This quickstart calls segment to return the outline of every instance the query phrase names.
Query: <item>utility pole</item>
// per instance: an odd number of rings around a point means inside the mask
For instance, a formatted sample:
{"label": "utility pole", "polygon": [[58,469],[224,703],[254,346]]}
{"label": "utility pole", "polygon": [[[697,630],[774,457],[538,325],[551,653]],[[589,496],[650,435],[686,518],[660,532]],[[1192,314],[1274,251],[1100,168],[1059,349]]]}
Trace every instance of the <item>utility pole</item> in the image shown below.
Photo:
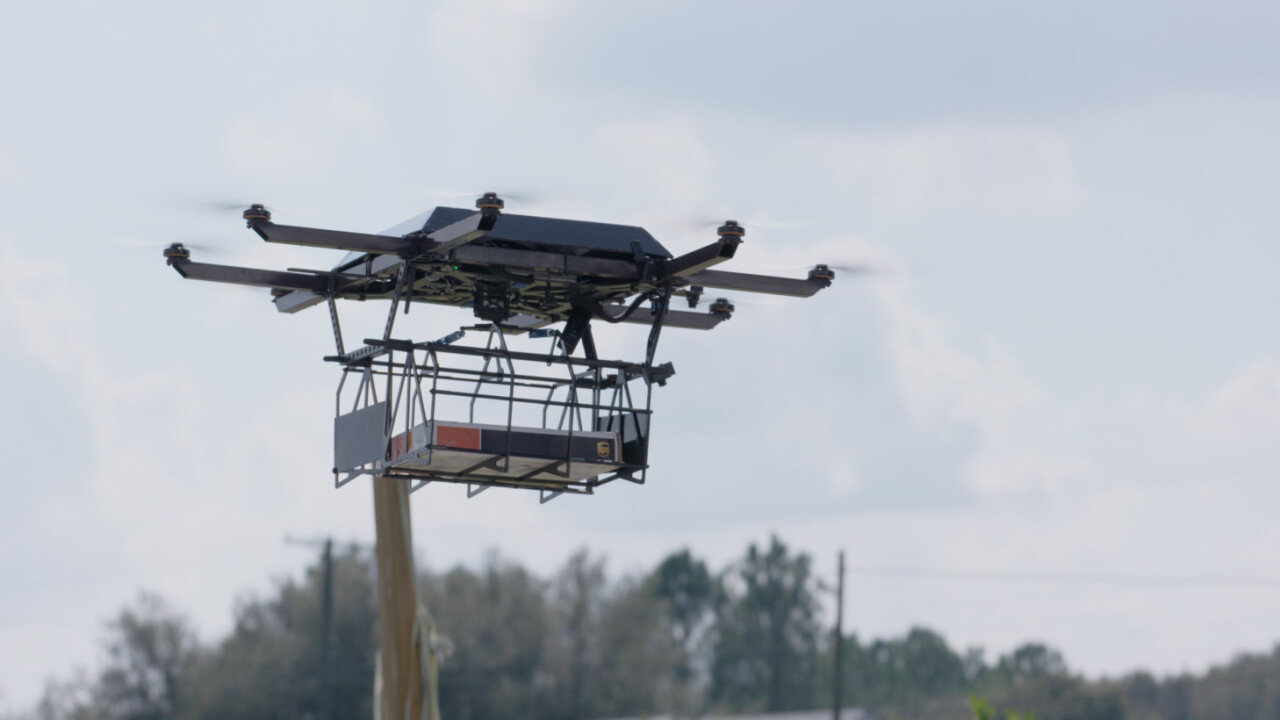
{"label": "utility pole", "polygon": [[833,720],[841,720],[842,704],[843,656],[843,607],[845,570],[844,557],[844,551],[840,550],[838,557],[838,571],[836,621],[834,636],[834,667],[833,690]]}
{"label": "utility pole", "polygon": [[323,564],[323,586],[321,631],[322,647],[321,651],[322,673],[322,687],[320,709],[320,720],[331,720],[333,713],[334,685],[333,660],[333,639],[332,624],[334,599],[333,594],[333,575],[332,538],[326,538],[324,543]]}
{"label": "utility pole", "polygon": [[321,669],[321,679],[320,692],[317,701],[317,720],[330,720],[333,712],[334,687],[333,676],[333,638],[332,634],[333,616],[333,573],[332,538],[316,539],[301,539],[286,537],[286,543],[311,547],[318,545],[323,546],[322,559],[321,610],[320,625]]}

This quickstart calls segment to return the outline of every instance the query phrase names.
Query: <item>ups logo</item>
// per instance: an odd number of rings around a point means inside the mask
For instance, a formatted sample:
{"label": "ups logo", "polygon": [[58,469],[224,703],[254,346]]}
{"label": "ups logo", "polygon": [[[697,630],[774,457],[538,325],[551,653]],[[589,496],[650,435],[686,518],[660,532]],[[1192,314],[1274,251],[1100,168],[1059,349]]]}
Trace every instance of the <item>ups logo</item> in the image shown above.
{"label": "ups logo", "polygon": [[596,446],[597,453],[600,459],[605,459],[611,457],[611,441],[599,441]]}

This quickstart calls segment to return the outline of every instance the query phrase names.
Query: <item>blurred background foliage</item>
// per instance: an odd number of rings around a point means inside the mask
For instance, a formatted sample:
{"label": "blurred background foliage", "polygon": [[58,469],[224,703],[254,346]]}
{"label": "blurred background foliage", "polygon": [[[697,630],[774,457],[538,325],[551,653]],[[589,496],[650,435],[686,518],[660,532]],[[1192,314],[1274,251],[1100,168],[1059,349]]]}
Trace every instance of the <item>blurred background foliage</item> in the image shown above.
{"label": "blurred background foliage", "polygon": [[[543,578],[493,553],[479,569],[462,567],[420,574],[421,595],[452,650],[440,670],[441,714],[449,720],[514,717],[555,720],[665,715],[687,717],[830,708],[835,634],[824,626],[824,603],[831,599],[813,572],[811,558],[775,538],[748,547],[740,559],[715,573],[687,549],[670,555],[649,572],[610,580],[604,558],[579,550],[551,577]],[[49,681],[37,707],[23,716],[47,720],[188,720],[286,718],[353,720],[371,717],[375,660],[375,577],[369,551],[352,545],[333,554],[333,604],[328,624],[323,616],[324,566],[319,561],[298,578],[279,581],[270,596],[240,601],[229,636],[210,644],[199,641],[181,612],[153,594],[143,593],[105,626],[101,669]],[[1157,678],[1141,671],[1116,679],[1087,679],[1073,672],[1059,651],[1032,641],[988,662],[981,648],[953,649],[939,633],[916,627],[901,637],[882,639],[843,638],[845,703],[884,718],[956,719],[973,717],[972,700],[1045,720],[1237,720],[1280,717],[1280,648],[1269,655],[1245,655],[1202,674]],[[331,673],[322,667],[326,641],[333,659]]]}

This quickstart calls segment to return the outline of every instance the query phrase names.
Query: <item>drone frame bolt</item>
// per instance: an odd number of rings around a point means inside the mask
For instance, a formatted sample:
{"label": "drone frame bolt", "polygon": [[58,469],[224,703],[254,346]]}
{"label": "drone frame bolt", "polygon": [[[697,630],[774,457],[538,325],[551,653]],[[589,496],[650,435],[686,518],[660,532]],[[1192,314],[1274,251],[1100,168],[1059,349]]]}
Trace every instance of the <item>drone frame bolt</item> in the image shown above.
{"label": "drone frame bolt", "polygon": [[690,286],[686,292],[686,298],[688,305],[691,309],[696,308],[705,289],[701,286],[693,285],[695,286]]}

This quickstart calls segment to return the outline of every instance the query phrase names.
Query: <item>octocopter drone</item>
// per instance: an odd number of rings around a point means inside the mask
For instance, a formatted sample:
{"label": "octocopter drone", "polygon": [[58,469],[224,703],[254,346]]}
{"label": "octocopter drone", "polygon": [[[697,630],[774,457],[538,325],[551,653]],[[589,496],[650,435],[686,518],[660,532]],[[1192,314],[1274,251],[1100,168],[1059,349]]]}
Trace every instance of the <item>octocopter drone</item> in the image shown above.
{"label": "octocopter drone", "polygon": [[[708,288],[808,298],[833,283],[834,269],[816,264],[803,279],[723,271],[712,268],[733,258],[745,235],[745,227],[730,219],[718,227],[715,242],[675,257],[642,227],[509,214],[497,193],[486,193],[476,201],[476,210],[440,206],[382,233],[370,234],[275,224],[267,207],[256,203],[242,213],[248,227],[267,241],[349,251],[332,270],[271,270],[194,262],[189,249],[176,242],[163,251],[168,263],[184,278],[269,288],[278,312],[291,313],[327,302],[338,354],[325,358],[344,366],[335,431],[335,478],[339,486],[363,474],[414,479],[414,489],[434,480],[467,483],[473,494],[492,486],[536,488],[548,499],[564,492],[587,492],[617,477],[642,483],[647,463],[651,387],[665,382],[674,372],[669,363],[653,364],[658,340],[663,327],[709,330],[732,316],[735,305],[721,297],[699,309]],[[414,302],[468,308],[482,322],[433,342],[417,343],[390,336],[401,302],[405,313]],[[336,300],[390,300],[391,306],[381,338],[367,339],[361,348],[347,352],[338,320]],[[605,360],[598,357],[591,330],[592,321],[649,325],[649,338],[643,362]],[[553,338],[548,354],[509,350],[504,335]],[[467,408],[467,421],[438,418],[446,401],[461,399]],[[343,390],[351,373],[359,378],[350,412],[343,413]],[[467,332],[488,331],[484,348],[456,344]],[[634,380],[643,380],[647,389],[641,405],[628,389]],[[522,424],[520,419],[531,404],[542,421]],[[481,368],[465,368],[452,360],[480,362]],[[548,365],[565,371],[561,377],[546,376]],[[684,298],[688,309],[672,309],[675,298]]]}

